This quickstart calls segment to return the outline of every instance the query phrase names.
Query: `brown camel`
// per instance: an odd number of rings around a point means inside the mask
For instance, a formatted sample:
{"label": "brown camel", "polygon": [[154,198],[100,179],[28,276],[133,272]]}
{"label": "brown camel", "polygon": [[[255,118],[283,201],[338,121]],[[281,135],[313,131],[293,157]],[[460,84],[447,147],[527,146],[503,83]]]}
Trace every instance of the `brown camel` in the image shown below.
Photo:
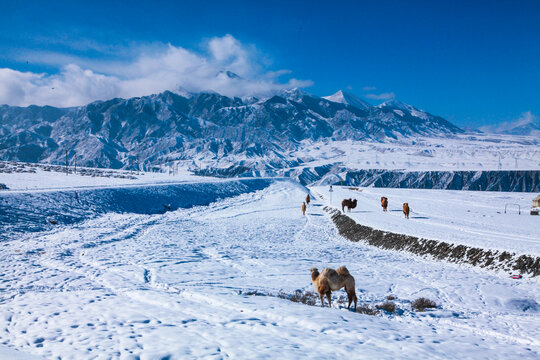
{"label": "brown camel", "polygon": [[410,209],[408,203],[403,203],[403,212],[405,216],[405,218],[409,218]]}
{"label": "brown camel", "polygon": [[329,268],[325,268],[320,274],[317,268],[311,268],[311,275],[312,283],[316,292],[318,293],[321,301],[321,304],[324,308],[324,303],[323,296],[326,295],[329,303],[329,307],[331,307],[331,292],[339,290],[344,287],[348,297],[348,310],[350,307],[352,302],[354,302],[354,309],[356,312],[357,301],[357,297],[355,293],[355,281],[353,276],[349,272],[345,266],[341,266],[336,270]]}
{"label": "brown camel", "polygon": [[381,205],[383,209],[384,213],[385,212],[387,211],[388,203],[388,199],[385,197],[381,197]]}
{"label": "brown camel", "polygon": [[308,206],[309,206],[310,201],[311,199],[310,200],[310,196],[311,195],[307,194],[305,201]]}
{"label": "brown camel", "polygon": [[354,209],[357,205],[357,200],[355,199],[353,200],[349,198],[350,199],[344,199],[342,202],[342,211],[345,212],[344,209],[346,207],[348,208],[348,212],[351,212],[351,209]]}
{"label": "brown camel", "polygon": [[306,210],[306,206],[305,202],[303,202],[301,208],[303,215],[305,215]]}

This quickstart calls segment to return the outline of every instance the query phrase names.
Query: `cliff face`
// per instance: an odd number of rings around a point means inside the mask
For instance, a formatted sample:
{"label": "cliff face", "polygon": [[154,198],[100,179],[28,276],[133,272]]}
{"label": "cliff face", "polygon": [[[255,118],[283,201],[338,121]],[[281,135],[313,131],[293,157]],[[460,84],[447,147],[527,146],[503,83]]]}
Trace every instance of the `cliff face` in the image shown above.
{"label": "cliff face", "polygon": [[360,171],[347,172],[346,183],[350,185],[399,188],[432,189],[463,190],[496,191],[536,192],[540,191],[540,171],[536,170],[523,171],[424,171],[412,172],[381,170],[358,170]]}

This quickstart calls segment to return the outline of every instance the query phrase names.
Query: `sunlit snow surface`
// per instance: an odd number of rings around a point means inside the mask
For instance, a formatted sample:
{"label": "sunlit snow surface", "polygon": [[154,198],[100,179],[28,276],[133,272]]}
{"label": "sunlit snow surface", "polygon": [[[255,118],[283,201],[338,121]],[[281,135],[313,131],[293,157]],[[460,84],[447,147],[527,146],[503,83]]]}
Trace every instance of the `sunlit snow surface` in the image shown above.
{"label": "sunlit snow surface", "polygon": [[[316,193],[321,195],[325,203],[341,210],[341,199],[355,198],[358,202],[356,208],[347,214],[359,223],[376,229],[480,248],[507,251],[534,256],[540,256],[540,216],[530,216],[532,201],[537,195],[537,193],[509,192],[468,191],[377,188],[352,188],[345,186],[333,186],[332,199],[330,199],[329,186],[312,187]],[[411,210],[409,221],[405,221],[402,209],[404,203],[408,203]],[[382,211],[380,199],[383,195],[388,198],[388,209],[386,213]]]}
{"label": "sunlit snow surface", "polygon": [[451,138],[434,138],[422,137],[381,142],[357,141],[339,141],[312,143],[305,143],[290,155],[304,158],[306,162],[305,166],[318,166],[330,163],[343,163],[348,169],[378,169],[418,171],[427,170],[431,171],[486,170],[540,170],[540,139],[530,136],[493,135],[489,134],[467,134],[457,135]]}
{"label": "sunlit snow surface", "polygon": [[[0,244],[0,357],[7,348],[51,358],[137,358],[147,359],[174,358],[381,358],[525,358],[536,359],[540,356],[539,303],[540,288],[536,279],[513,280],[506,276],[469,267],[426,260],[407,254],[382,250],[347,241],[339,236],[330,220],[322,211],[322,201],[313,201],[304,218],[299,210],[306,189],[287,181],[278,181],[266,189],[218,201],[207,206],[184,209],[157,215],[109,214],[69,227],[60,227],[50,232],[13,238]],[[294,303],[271,295],[311,289],[309,268],[346,265],[355,277],[359,303],[379,304],[391,293],[404,314],[367,316],[336,307],[332,309]],[[438,309],[421,313],[411,311],[410,302],[421,295],[436,301]],[[256,289],[261,296],[245,295]],[[336,299],[344,291],[333,293]]]}

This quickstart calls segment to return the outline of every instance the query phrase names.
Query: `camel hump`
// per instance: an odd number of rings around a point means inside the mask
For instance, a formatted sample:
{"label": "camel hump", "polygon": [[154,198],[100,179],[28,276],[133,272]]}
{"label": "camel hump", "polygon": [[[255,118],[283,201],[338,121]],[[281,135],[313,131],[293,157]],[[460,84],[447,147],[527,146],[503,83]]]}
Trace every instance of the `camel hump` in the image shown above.
{"label": "camel hump", "polygon": [[337,275],[337,271],[331,268],[326,268],[321,272],[321,276],[322,275],[326,277],[329,277]]}
{"label": "camel hump", "polygon": [[339,267],[336,271],[339,275],[346,276],[350,275],[349,271],[348,270],[345,266],[340,266],[342,267]]}

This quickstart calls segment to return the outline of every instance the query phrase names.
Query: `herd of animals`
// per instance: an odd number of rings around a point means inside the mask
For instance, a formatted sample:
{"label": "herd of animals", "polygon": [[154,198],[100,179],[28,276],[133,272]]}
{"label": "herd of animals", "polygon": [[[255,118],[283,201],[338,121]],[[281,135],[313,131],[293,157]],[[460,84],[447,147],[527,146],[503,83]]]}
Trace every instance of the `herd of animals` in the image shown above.
{"label": "herd of animals", "polygon": [[[348,297],[348,309],[350,309],[352,303],[354,303],[354,311],[356,311],[357,303],[357,297],[355,291],[355,281],[353,277],[345,266],[341,266],[336,270],[329,268],[324,268],[320,274],[317,268],[311,268],[311,278],[314,289],[319,295],[321,302],[321,304],[324,308],[324,296],[326,296],[330,307],[331,307],[331,292],[344,288]],[[342,201],[342,211],[345,212],[345,207],[349,212],[357,206],[357,199],[353,199],[349,198]],[[304,216],[311,200],[309,193],[301,207]],[[410,208],[408,203],[403,203],[403,211],[405,218],[409,219]],[[381,197],[381,206],[386,213],[388,206],[388,197]]]}
{"label": "herd of animals", "polygon": [[[341,204],[342,206],[342,211],[345,212],[345,208],[347,208],[348,212],[352,212],[350,210],[356,208],[357,204],[357,199],[353,199],[349,198],[350,199],[344,199]],[[310,196],[308,193],[305,200],[302,204],[301,209],[304,216],[311,200]],[[410,209],[408,203],[403,203],[403,211],[405,218],[409,219]],[[381,205],[385,213],[388,207],[388,197],[381,197]]]}
{"label": "herd of animals", "polygon": [[[356,207],[357,203],[357,201],[358,200],[349,198],[350,199],[344,199],[342,202],[342,211],[345,212],[345,207],[347,207],[349,213],[350,211]],[[403,203],[403,211],[405,218],[409,219],[410,209],[408,203]],[[386,197],[381,197],[381,205],[383,209],[384,212],[386,212],[388,207],[388,198]]]}

